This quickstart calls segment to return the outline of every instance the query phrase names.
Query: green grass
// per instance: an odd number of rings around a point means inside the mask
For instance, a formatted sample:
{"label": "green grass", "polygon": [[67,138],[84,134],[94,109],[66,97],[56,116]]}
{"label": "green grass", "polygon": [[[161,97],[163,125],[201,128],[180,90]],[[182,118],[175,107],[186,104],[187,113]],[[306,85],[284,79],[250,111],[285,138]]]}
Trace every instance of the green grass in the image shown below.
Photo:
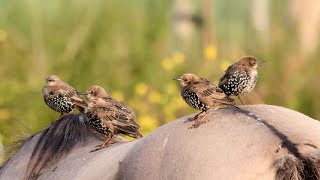
{"label": "green grass", "polygon": [[[204,44],[201,40],[202,27],[196,27],[190,38],[190,44],[186,45],[174,34],[173,1],[130,1],[126,0],[114,1],[61,1],[18,1],[0,0],[0,136],[6,146],[9,141],[9,137],[20,132],[25,126],[33,132],[41,130],[58,117],[59,113],[54,112],[44,104],[41,94],[44,78],[51,74],[56,74],[80,91],[84,91],[92,84],[102,85],[112,95],[129,104],[136,112],[137,120],[143,127],[143,133],[147,134],[159,126],[182,116],[195,112],[183,102],[178,91],[178,84],[170,79],[186,72],[193,72],[217,82],[225,67],[245,55],[250,54],[267,61],[259,70],[260,75],[258,84],[254,91],[243,98],[247,104],[264,103],[286,106],[320,120],[320,104],[316,94],[320,91],[318,54],[307,56],[300,53],[294,24],[288,23],[282,18],[285,14],[288,3],[274,3],[272,9],[270,42],[265,42],[254,29],[250,17],[249,1],[243,1],[242,5],[221,0],[217,0],[213,15],[212,29],[214,40],[209,44]],[[196,13],[201,11],[200,2],[195,1]],[[214,51],[210,58],[204,52]]]}

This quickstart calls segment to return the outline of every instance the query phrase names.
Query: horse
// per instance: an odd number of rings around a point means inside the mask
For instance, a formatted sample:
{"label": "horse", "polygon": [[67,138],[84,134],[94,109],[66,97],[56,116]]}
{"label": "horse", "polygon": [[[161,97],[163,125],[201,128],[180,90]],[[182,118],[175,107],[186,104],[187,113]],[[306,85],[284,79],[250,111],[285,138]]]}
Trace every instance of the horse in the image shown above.
{"label": "horse", "polygon": [[133,141],[128,141],[121,137],[117,137],[109,147],[93,152],[94,146],[101,143],[104,139],[90,128],[82,115],[68,114],[56,120],[46,129],[27,138],[18,151],[1,166],[0,173],[0,179],[128,179],[132,180],[165,179],[279,179],[283,180],[320,179],[320,122],[294,110],[278,106],[260,104],[262,105],[246,105],[237,107],[228,107],[208,111],[208,121],[197,128],[193,129],[188,128],[193,123],[188,121],[192,115],[183,117],[163,125],[143,138]]}

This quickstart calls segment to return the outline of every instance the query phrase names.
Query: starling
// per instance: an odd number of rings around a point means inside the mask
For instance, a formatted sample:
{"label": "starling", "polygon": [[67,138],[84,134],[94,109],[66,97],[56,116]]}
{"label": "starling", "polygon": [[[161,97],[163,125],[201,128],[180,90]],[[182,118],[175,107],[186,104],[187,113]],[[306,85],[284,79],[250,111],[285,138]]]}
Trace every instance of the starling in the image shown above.
{"label": "starling", "polygon": [[257,69],[258,64],[257,60],[253,57],[249,56],[246,56],[242,58],[237,62],[230,66],[225,70],[224,74],[219,81],[219,82],[218,86],[222,89],[227,96],[237,96],[243,105],[244,104],[240,98],[240,96],[249,93],[255,86],[258,78],[258,74]]}
{"label": "starling", "polygon": [[[91,98],[89,97],[96,97],[104,99],[105,101],[114,105],[119,110],[123,111],[132,117],[133,121],[135,118],[135,115],[132,109],[129,107],[124,103],[115,99],[108,95],[108,94],[105,90],[105,89],[99,86],[95,85],[93,85],[87,90],[85,94],[86,94],[89,99]],[[132,122],[135,123],[134,121]]]}
{"label": "starling", "polygon": [[106,136],[105,142],[103,144],[99,145],[97,150],[107,147],[113,137],[114,137],[118,134],[123,134],[135,138],[139,138],[143,137],[139,131],[140,127],[135,121],[135,116],[133,111],[125,104],[110,97],[102,87],[97,86],[93,86],[87,90],[87,97],[89,101],[87,110],[85,114],[88,119],[89,124],[98,132]]}
{"label": "starling", "polygon": [[61,80],[58,76],[54,75],[50,75],[47,79],[46,77],[46,83],[42,90],[42,92],[44,99],[45,103],[52,109],[56,111],[61,113],[61,116],[66,113],[72,112],[71,111],[76,108],[81,112],[84,112],[85,108],[86,108],[87,104],[81,97],[79,92],[78,92],[72,87],[66,83],[62,81]]}
{"label": "starling", "polygon": [[[183,75],[179,78],[173,80],[178,80],[181,86],[180,93],[185,102],[192,107],[202,111],[189,120],[195,120],[195,122],[191,128],[197,128],[200,124],[205,122],[204,120],[206,117],[209,109],[216,109],[223,105],[231,105],[231,106],[235,105],[234,100],[228,97],[220,88],[215,85],[210,81],[204,78],[199,77],[194,74],[188,73]],[[199,122],[198,117],[204,113],[205,113]]]}

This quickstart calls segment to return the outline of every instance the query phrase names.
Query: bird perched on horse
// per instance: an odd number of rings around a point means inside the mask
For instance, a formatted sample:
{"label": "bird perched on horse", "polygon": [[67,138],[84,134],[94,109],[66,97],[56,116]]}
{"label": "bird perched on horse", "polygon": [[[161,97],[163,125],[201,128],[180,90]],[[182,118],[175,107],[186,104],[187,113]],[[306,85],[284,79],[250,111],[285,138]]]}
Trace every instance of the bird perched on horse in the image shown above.
{"label": "bird perched on horse", "polygon": [[[201,124],[206,122],[205,118],[206,118],[209,109],[216,109],[223,105],[231,106],[235,105],[234,100],[228,97],[220,88],[215,85],[210,81],[204,78],[198,77],[196,74],[188,73],[181,76],[180,78],[174,79],[180,82],[181,90],[180,88],[180,93],[185,102],[190,106],[196,109],[201,110],[201,112],[197,114],[190,120],[196,122],[189,128],[197,128]],[[204,113],[203,117],[202,117],[199,122],[198,117]]]}
{"label": "bird perched on horse", "polygon": [[140,127],[135,121],[135,115],[132,109],[122,102],[110,97],[107,93],[102,87],[98,86],[92,86],[87,90],[86,94],[89,101],[88,107],[85,114],[88,119],[89,124],[98,132],[106,136],[105,142],[103,144],[99,145],[97,150],[101,149],[108,146],[112,138],[119,134],[123,134],[135,138],[139,138],[143,137],[139,131]]}
{"label": "bird perched on horse", "polygon": [[84,112],[84,111],[87,106],[87,104],[82,98],[77,90],[61,80],[57,75],[50,75],[50,76],[46,78],[46,83],[42,90],[42,92],[46,105],[55,111],[60,112],[62,117],[62,115],[70,112],[74,109],[78,109],[80,112]]}
{"label": "bird perched on horse", "polygon": [[232,96],[237,96],[243,105],[244,104],[242,100],[241,101],[240,96],[248,93],[253,90],[257,82],[258,78],[258,73],[257,68],[259,63],[260,64],[264,62],[258,62],[257,59],[251,56],[245,56],[238,61],[227,68],[224,73],[222,77],[220,78],[218,86],[223,90],[225,94],[229,96],[234,95]]}

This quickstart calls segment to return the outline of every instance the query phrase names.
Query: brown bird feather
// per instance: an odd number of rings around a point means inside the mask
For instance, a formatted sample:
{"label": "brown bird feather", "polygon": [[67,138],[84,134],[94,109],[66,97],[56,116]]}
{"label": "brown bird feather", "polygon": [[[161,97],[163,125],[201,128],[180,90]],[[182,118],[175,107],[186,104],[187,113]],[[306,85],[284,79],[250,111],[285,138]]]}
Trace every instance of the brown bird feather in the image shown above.
{"label": "brown bird feather", "polygon": [[90,100],[91,97],[96,97],[101,98],[107,102],[109,104],[116,107],[118,109],[116,110],[122,111],[128,116],[131,124],[138,128],[140,128],[140,127],[135,121],[136,117],[134,111],[128,106],[124,103],[113,98],[105,91],[105,89],[99,86],[95,85],[92,85],[86,92],[87,96]]}
{"label": "brown bird feather", "polygon": [[[180,93],[185,102],[192,107],[203,111],[199,113],[193,118],[190,120],[196,120],[192,127],[198,127],[200,124],[205,122],[204,120],[206,116],[209,109],[216,109],[223,105],[231,105],[231,106],[235,105],[232,99],[227,96],[220,88],[215,85],[210,81],[204,78],[199,77],[194,74],[189,73],[182,75],[179,79],[174,79],[179,81],[181,86]],[[198,116],[203,113],[206,113],[199,123],[198,121]]]}
{"label": "brown bird feather", "polygon": [[229,96],[233,95],[238,97],[242,104],[243,104],[242,99],[241,101],[240,96],[248,93],[255,87],[258,77],[257,67],[259,63],[257,62],[256,58],[255,58],[251,56],[245,56],[238,61],[227,68],[224,73],[222,77],[220,78],[218,86],[223,90],[225,94]]}
{"label": "brown bird feather", "polygon": [[86,94],[89,101],[87,112],[85,113],[88,118],[89,124],[97,131],[102,134],[106,136],[105,143],[101,144],[97,150],[106,147],[114,136],[118,134],[123,134],[135,138],[139,138],[143,137],[139,131],[140,127],[135,121],[135,115],[133,111],[128,106],[121,102],[109,96],[103,88],[98,86],[93,86],[88,89]]}
{"label": "brown bird feather", "polygon": [[57,75],[51,75],[47,78],[46,79],[46,83],[42,90],[42,92],[44,99],[45,103],[52,109],[56,111],[61,113],[61,115],[71,112],[73,109],[77,109],[81,112],[85,112],[84,111],[87,106],[87,103],[83,100],[78,91],[66,83],[62,81],[61,80]]}

